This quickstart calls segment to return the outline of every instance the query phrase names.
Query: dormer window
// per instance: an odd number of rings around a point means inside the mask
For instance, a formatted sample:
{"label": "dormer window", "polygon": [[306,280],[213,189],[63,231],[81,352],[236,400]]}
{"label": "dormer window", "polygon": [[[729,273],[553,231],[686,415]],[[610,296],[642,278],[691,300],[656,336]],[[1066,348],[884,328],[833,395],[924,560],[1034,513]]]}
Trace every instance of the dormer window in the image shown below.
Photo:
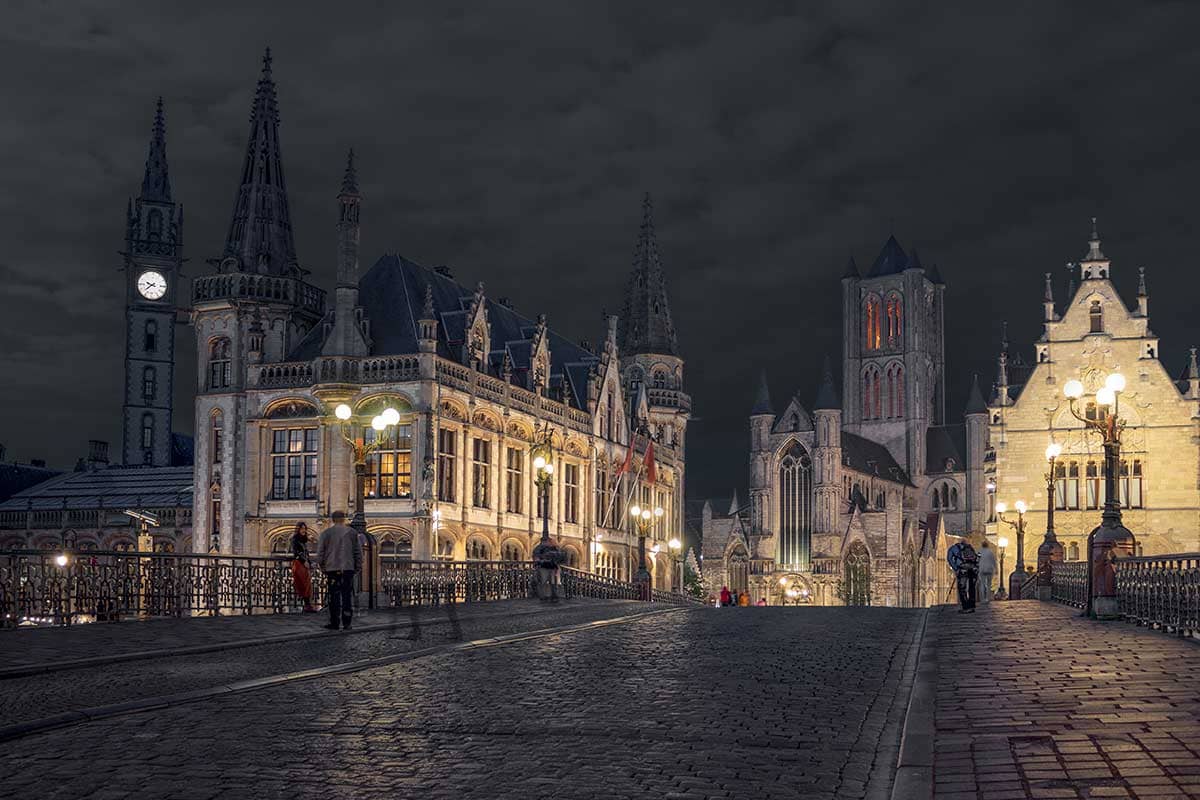
{"label": "dormer window", "polygon": [[1092,300],[1089,311],[1090,323],[1090,333],[1096,333],[1104,332],[1103,319],[1103,310],[1100,300]]}

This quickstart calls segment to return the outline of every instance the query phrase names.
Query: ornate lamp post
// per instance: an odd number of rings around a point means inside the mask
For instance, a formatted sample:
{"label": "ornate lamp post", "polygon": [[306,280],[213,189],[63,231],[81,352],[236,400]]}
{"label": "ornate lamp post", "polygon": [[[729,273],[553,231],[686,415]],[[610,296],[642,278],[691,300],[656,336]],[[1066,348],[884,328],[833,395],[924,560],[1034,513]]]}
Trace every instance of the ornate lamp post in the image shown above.
{"label": "ornate lamp post", "polygon": [[550,490],[554,468],[552,461],[553,455],[551,431],[548,422],[545,427],[538,435],[538,440],[530,450],[533,457],[534,478],[541,504],[542,516],[542,527],[541,542],[546,543],[549,539],[549,514]]}
{"label": "ornate lamp post", "polygon": [[367,566],[368,608],[375,609],[375,538],[367,532],[364,505],[365,488],[368,456],[384,444],[386,432],[400,422],[400,412],[389,406],[369,422],[376,434],[372,441],[367,441],[361,433],[362,426],[355,421],[353,410],[347,403],[339,403],[334,410],[334,416],[338,422],[336,427],[342,437],[350,446],[353,452],[355,481],[354,494],[354,513],[350,525],[366,540],[368,552],[366,560]]}
{"label": "ornate lamp post", "polygon": [[997,503],[996,507],[998,519],[1016,530],[1017,534],[1016,553],[1016,561],[1013,572],[1008,579],[1008,596],[1010,600],[1021,600],[1021,585],[1024,579],[1024,556],[1025,514],[1027,506],[1023,500],[1018,500],[1015,506],[1018,515],[1015,520],[1005,516],[1008,507],[1003,503]]}
{"label": "ornate lamp post", "polygon": [[645,542],[656,519],[662,517],[664,513],[663,509],[656,506],[652,508],[635,505],[630,508],[630,515],[636,524],[638,535],[638,568],[635,582],[638,586],[643,600],[649,601],[651,597],[651,578],[647,567]]}
{"label": "ornate lamp post", "polygon": [[676,581],[676,591],[682,594],[684,591],[684,581],[682,555],[681,556],[682,543],[678,537],[674,537],[669,540],[668,545],[673,557],[673,572],[675,577],[672,579]]}
{"label": "ornate lamp post", "polygon": [[1088,601],[1085,614],[1100,619],[1114,619],[1119,617],[1114,560],[1120,555],[1132,555],[1135,543],[1134,535],[1122,523],[1117,481],[1120,467],[1120,436],[1126,424],[1119,417],[1119,395],[1126,387],[1126,379],[1121,373],[1111,373],[1105,380],[1105,385],[1096,391],[1095,400],[1098,411],[1093,418],[1078,413],[1077,402],[1084,394],[1083,384],[1077,380],[1068,381],[1064,386],[1064,395],[1068,398],[1072,415],[1084,424],[1085,428],[1098,432],[1102,438],[1105,457],[1105,501],[1101,524],[1090,532],[1087,542],[1087,558],[1089,566]]}
{"label": "ornate lamp post", "polygon": [[1003,577],[1004,573],[1005,557],[1008,541],[1006,537],[1000,536],[997,540],[997,544],[1000,556],[1000,576],[999,585],[996,593],[995,598],[1002,601],[1008,597],[1005,591]]}
{"label": "ornate lamp post", "polygon": [[1053,442],[1047,446],[1045,453],[1048,464],[1048,470],[1045,476],[1047,491],[1047,525],[1043,541],[1037,550],[1038,568],[1038,597],[1042,600],[1050,600],[1053,563],[1063,561],[1063,549],[1056,537],[1054,526],[1054,516],[1056,504],[1055,495],[1055,484],[1056,462],[1062,451],[1061,444]]}

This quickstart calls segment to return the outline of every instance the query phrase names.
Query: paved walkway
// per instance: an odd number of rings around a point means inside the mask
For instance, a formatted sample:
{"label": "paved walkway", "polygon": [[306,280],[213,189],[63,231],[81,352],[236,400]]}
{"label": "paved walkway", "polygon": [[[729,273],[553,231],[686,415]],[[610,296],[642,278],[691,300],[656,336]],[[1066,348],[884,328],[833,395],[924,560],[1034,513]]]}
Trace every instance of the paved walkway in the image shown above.
{"label": "paved walkway", "polygon": [[1079,619],[1075,610],[1046,602],[993,603],[973,615],[961,615],[943,607],[930,615],[921,659],[936,658],[937,671],[934,775],[938,800],[1016,800],[1020,798],[1139,798],[1200,797],[1200,645],[1122,623],[1101,623]]}
{"label": "paved walkway", "polygon": [[661,798],[889,798],[924,612],[887,609],[733,609],[687,608],[625,622],[428,655],[414,660],[95,721],[10,740],[0,748],[0,786],[17,796],[189,798],[246,797],[329,798]]}

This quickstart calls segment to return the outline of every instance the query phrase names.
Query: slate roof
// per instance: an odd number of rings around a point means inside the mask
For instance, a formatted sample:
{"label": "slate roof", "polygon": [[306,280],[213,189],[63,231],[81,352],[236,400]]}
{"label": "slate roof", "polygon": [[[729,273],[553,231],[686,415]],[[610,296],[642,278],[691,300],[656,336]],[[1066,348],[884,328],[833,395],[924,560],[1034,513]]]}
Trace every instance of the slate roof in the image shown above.
{"label": "slate roof", "polygon": [[[927,474],[936,474],[951,471],[962,471],[966,469],[966,425],[956,424],[928,427],[926,435],[926,465],[925,470]],[[952,470],[946,470],[946,461],[953,458],[954,466]]]}
{"label": "slate roof", "polygon": [[0,503],[21,491],[61,474],[61,471],[26,464],[6,463],[0,463]]}
{"label": "slate roof", "polygon": [[59,509],[90,509],[100,507],[102,501],[105,508],[119,509],[137,505],[143,507],[192,507],[193,470],[190,466],[151,468],[115,468],[62,474],[22,491],[0,504],[0,511]]}
{"label": "slate roof", "polygon": [[985,403],[979,386],[978,375],[974,375],[972,385],[967,403],[963,413],[968,415],[987,412],[987,408]]}
{"label": "slate roof", "polygon": [[[475,292],[447,276],[394,253],[381,257],[359,280],[360,304],[369,323],[371,356],[414,354],[419,351],[417,319],[421,319],[427,285],[432,288],[433,307],[438,324],[437,354],[450,360],[461,361],[461,347],[466,338],[467,315]],[[491,331],[491,349],[487,371],[500,378],[504,354],[508,354],[512,362],[514,384],[523,386],[532,361],[533,349],[532,337],[537,328],[537,322],[490,298],[485,298],[487,315]],[[552,390],[551,395],[576,408],[587,410],[587,380],[589,369],[600,361],[597,356],[550,329],[548,345],[551,359],[550,389],[562,391],[561,397]],[[306,361],[321,355],[326,325],[316,325],[286,358],[290,361]],[[325,320],[332,320],[332,311]]]}
{"label": "slate roof", "polygon": [[914,267],[920,268],[919,263],[913,261],[900,245],[894,236],[890,236],[866,275],[870,278],[901,273],[906,269]]}
{"label": "slate roof", "polygon": [[876,475],[884,479],[908,485],[912,485],[907,473],[900,467],[886,447],[878,443],[844,430],[841,435],[843,456],[843,464],[857,471],[870,475]]}

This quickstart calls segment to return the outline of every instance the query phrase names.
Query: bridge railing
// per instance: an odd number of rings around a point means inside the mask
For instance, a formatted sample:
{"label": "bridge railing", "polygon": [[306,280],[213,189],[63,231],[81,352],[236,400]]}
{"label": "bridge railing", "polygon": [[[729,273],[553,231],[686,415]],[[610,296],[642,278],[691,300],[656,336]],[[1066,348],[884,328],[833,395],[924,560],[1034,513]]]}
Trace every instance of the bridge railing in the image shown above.
{"label": "bridge railing", "polygon": [[1200,633],[1200,553],[1186,553],[1154,556],[1120,558],[1115,562],[1119,608],[1125,620],[1185,636],[1194,636]]}
{"label": "bridge railing", "polygon": [[[291,560],[285,556],[239,556],[163,553],[159,552],[0,550],[0,628],[32,624],[68,625],[81,622],[114,621],[127,617],[221,615],[288,612],[301,608],[293,586]],[[313,579],[314,602],[324,601],[324,581]]]}
{"label": "bridge railing", "polygon": [[1086,606],[1088,573],[1087,563],[1082,561],[1068,562],[1053,563],[1051,574],[1051,596],[1052,600],[1079,608]]}

